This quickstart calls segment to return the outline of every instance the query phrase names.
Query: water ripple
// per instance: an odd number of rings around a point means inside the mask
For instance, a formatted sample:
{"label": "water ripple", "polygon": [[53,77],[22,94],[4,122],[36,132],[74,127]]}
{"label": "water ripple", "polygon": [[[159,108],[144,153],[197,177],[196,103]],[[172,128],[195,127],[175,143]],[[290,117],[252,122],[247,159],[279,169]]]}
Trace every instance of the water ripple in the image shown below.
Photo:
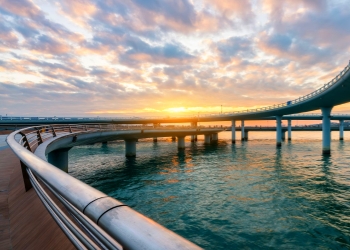
{"label": "water ripple", "polygon": [[316,137],[309,140],[302,139],[285,142],[281,149],[276,149],[274,140],[258,139],[234,145],[230,144],[230,134],[226,133],[217,145],[204,146],[201,141],[196,144],[186,143],[186,151],[177,151],[176,143],[164,139],[155,144],[150,139],[139,142],[137,146],[137,157],[133,159],[124,159],[124,145],[121,141],[103,146],[99,144],[73,148],[70,152],[69,164],[70,174],[129,205],[133,208],[199,245],[208,249],[350,249],[350,150],[350,142],[332,141],[332,156],[321,156],[321,141]]}

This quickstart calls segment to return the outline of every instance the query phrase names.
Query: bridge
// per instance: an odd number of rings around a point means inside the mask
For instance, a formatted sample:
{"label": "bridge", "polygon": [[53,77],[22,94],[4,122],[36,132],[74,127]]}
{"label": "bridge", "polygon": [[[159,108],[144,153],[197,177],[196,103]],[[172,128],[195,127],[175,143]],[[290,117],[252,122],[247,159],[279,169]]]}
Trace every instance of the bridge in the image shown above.
{"label": "bridge", "polygon": [[[322,113],[323,135],[322,133],[323,141],[323,154],[331,154],[330,139],[330,123],[331,111],[334,106],[346,103],[350,101],[350,65],[348,64],[338,75],[329,82],[325,84],[320,88],[309,94],[287,102],[265,107],[254,109],[250,109],[238,112],[220,114],[216,115],[205,115],[194,117],[183,117],[151,118],[144,118],[136,117],[117,121],[111,121],[114,123],[121,123],[128,124],[132,123],[136,124],[161,123],[191,122],[193,124],[200,122],[227,121],[232,121],[232,142],[235,143],[235,126],[236,120],[242,120],[242,127],[244,120],[272,117],[276,120],[276,143],[277,147],[281,146],[282,137],[281,126],[282,117],[287,115],[313,111],[320,109]],[[60,119],[55,119],[54,123],[60,123]],[[44,124],[45,121],[39,121]],[[22,122],[26,124],[27,120]],[[89,122],[97,122],[92,120]],[[106,120],[106,123],[111,122]],[[51,119],[50,123],[53,123]],[[82,120],[81,122],[87,122]]]}
{"label": "bridge", "polygon": [[[64,125],[29,127],[11,133],[7,138],[7,143],[21,161],[23,179],[26,191],[34,187],[43,203],[66,235],[78,249],[124,249],[199,249],[199,247],[130,208],[125,204],[91,187],[67,174],[68,170],[68,150],[75,146],[114,140],[125,140],[125,157],[136,157],[136,143],[139,138],[177,137],[178,149],[182,150],[185,146],[185,136],[191,135],[193,139],[198,135],[204,135],[206,144],[217,142],[219,132],[224,130],[220,128],[164,128],[134,127],[130,129],[124,128],[111,124],[91,124],[89,125]],[[84,229],[83,231],[62,211],[47,193],[45,189],[49,190],[64,206],[73,216]],[[20,135],[21,139],[16,139],[16,135]]]}
{"label": "bridge", "polygon": [[[288,133],[288,140],[290,141],[292,138],[292,130],[295,131],[303,132],[318,131],[322,131],[322,127],[320,126],[296,126],[292,127],[288,126],[289,127],[282,127],[282,140],[285,140],[285,135],[287,131]],[[236,127],[236,131],[241,131],[241,140],[243,141],[247,141],[248,139],[248,133],[251,131],[260,132],[269,131],[267,132],[272,132],[276,131],[276,127],[266,127],[256,126],[254,127]],[[350,131],[350,127],[344,127],[344,125],[342,122],[342,126],[331,126],[330,130],[333,131],[339,131],[339,140],[344,140],[344,131]],[[229,128],[225,128],[226,132]]]}
{"label": "bridge", "polygon": [[[90,248],[129,249],[199,249],[196,245],[190,242],[133,210],[126,205],[68,175],[67,152],[73,146],[118,139],[125,140],[125,154],[129,157],[136,156],[136,141],[140,138],[154,138],[166,136],[178,136],[178,149],[183,149],[185,136],[190,135],[193,141],[198,134],[205,135],[205,143],[209,143],[210,139],[217,141],[217,134],[223,129],[219,128],[198,128],[198,122],[231,121],[232,143],[236,141],[235,135],[237,130],[241,130],[242,138],[246,139],[245,132],[260,128],[244,128],[244,120],[276,120],[276,142],[277,148],[281,146],[283,131],[292,132],[291,120],[322,120],[322,132],[323,154],[331,154],[330,143],[331,120],[339,120],[339,131],[344,131],[344,120],[350,119],[350,115],[330,115],[333,107],[350,101],[350,80],[349,65],[331,81],[315,91],[305,96],[284,103],[256,109],[250,109],[239,112],[181,117],[138,117],[101,119],[75,118],[63,119],[55,117],[51,118],[33,117],[0,117],[0,126],[24,126],[41,124],[43,126],[20,129],[10,134],[7,138],[7,143],[20,160],[24,182],[26,190],[34,188],[43,203],[66,235],[78,249]],[[59,200],[78,222],[79,227],[68,218],[46,192],[42,184]],[[191,122],[190,128],[176,129],[167,130],[159,128],[159,124],[180,123]],[[123,130],[117,128],[115,124],[153,124],[153,129],[148,130],[142,127],[133,129],[128,128]],[[292,115],[300,113],[319,110],[323,113],[315,115]],[[288,120],[288,128],[283,128],[281,124],[282,120]],[[241,125],[238,129],[235,123],[241,119]],[[74,124],[72,125],[46,125],[44,124]],[[19,141],[16,137],[20,136]]]}

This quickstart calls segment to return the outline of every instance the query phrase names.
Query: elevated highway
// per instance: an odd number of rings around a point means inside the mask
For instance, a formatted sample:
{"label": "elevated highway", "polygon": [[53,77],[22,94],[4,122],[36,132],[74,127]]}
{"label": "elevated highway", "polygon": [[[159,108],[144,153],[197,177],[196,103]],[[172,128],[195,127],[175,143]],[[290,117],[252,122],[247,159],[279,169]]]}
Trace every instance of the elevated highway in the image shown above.
{"label": "elevated highway", "polygon": [[[134,124],[144,124],[179,123],[190,122],[195,128],[198,122],[232,121],[232,142],[235,143],[235,129],[237,119],[242,121],[242,127],[244,127],[244,120],[276,120],[276,146],[281,146],[282,136],[281,119],[287,119],[290,125],[292,120],[322,120],[323,128],[323,154],[330,154],[330,129],[331,119],[342,121],[349,119],[349,115],[331,115],[331,111],[334,106],[346,103],[350,101],[350,67],[348,64],[336,77],[329,82],[325,84],[320,88],[309,94],[287,102],[265,107],[254,109],[250,109],[238,112],[219,114],[215,114],[185,117],[159,117],[147,118],[137,117],[102,119],[86,118],[71,118],[63,119],[55,117],[48,117],[44,118],[38,117],[33,118],[23,117],[10,118],[4,117],[0,117],[0,126],[23,126],[43,124],[59,124],[94,123]],[[322,114],[314,116],[302,115],[304,116],[290,115],[307,112],[321,109]]]}
{"label": "elevated highway", "polygon": [[[7,117],[3,117],[0,120],[0,127],[13,127],[15,126],[20,127],[44,125],[59,124],[115,124],[136,125],[157,124],[182,123],[226,121],[232,121],[232,117],[226,117],[225,115],[211,114],[206,115],[196,116],[174,117],[170,118],[164,117],[155,117],[135,118],[131,117],[111,118],[82,117]],[[322,120],[324,116],[320,113],[313,113],[300,114],[286,115],[282,116],[281,120]],[[330,114],[330,120],[350,120],[350,114]],[[248,120],[252,121],[265,120],[276,120],[276,116],[271,116],[267,117],[250,117],[240,120]]]}
{"label": "elevated highway", "polygon": [[[291,127],[287,126],[289,127],[282,127],[281,132],[282,130],[282,140],[286,139],[285,138],[285,133],[288,132],[288,140],[292,140],[292,133],[291,135],[292,130],[295,131],[301,132],[322,131],[322,127],[320,126],[295,126]],[[248,133],[252,131],[258,132],[262,132],[266,131],[270,132],[272,131],[276,131],[276,127],[268,127],[255,126],[251,127],[235,127],[236,131],[240,131],[242,135],[242,141],[244,141],[248,140]],[[344,131],[350,131],[350,127],[344,127],[342,123],[340,123],[340,126],[331,126],[331,131],[339,131],[339,140],[344,140]],[[232,129],[230,128],[229,128],[230,131]],[[228,130],[228,128],[224,129]]]}

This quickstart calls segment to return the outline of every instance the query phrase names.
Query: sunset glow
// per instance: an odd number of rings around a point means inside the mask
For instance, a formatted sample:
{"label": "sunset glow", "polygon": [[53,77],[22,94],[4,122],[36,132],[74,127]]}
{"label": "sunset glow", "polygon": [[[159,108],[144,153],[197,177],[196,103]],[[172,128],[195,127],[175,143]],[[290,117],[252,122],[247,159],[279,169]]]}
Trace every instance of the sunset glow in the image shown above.
{"label": "sunset glow", "polygon": [[[350,58],[350,28],[348,21],[350,6],[347,1],[269,0],[255,1],[217,1],[207,0],[195,1],[185,0],[151,1],[127,0],[99,1],[95,0],[59,1],[29,0],[8,1],[0,0],[0,114],[19,115],[53,115],[80,116],[98,115],[118,116],[138,114],[149,115],[193,114],[230,112],[266,106],[288,101],[312,92],[333,78],[347,65]],[[334,107],[334,112],[350,113],[350,104]]]}

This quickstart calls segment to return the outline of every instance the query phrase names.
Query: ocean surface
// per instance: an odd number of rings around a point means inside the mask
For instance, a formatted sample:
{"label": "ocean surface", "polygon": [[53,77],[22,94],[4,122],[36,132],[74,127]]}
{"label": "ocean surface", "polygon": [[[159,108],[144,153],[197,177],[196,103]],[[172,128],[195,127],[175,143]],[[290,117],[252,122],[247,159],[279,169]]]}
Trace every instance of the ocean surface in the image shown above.
{"label": "ocean surface", "polygon": [[8,146],[5,140],[6,140],[7,135],[0,135],[0,150],[2,150],[8,147]]}
{"label": "ocean surface", "polygon": [[332,156],[322,156],[321,132],[293,132],[292,142],[285,141],[280,149],[276,148],[275,132],[249,132],[249,141],[231,145],[231,132],[221,132],[219,136],[219,144],[206,146],[201,136],[196,144],[186,140],[186,150],[178,151],[177,142],[173,142],[168,138],[159,138],[157,144],[150,139],[140,140],[137,144],[137,158],[127,160],[124,155],[124,141],[110,142],[106,145],[97,144],[72,148],[69,152],[69,173],[75,177],[119,200],[141,213],[206,249],[350,249],[350,132],[345,132],[345,141],[338,141],[338,132],[332,132]]}

